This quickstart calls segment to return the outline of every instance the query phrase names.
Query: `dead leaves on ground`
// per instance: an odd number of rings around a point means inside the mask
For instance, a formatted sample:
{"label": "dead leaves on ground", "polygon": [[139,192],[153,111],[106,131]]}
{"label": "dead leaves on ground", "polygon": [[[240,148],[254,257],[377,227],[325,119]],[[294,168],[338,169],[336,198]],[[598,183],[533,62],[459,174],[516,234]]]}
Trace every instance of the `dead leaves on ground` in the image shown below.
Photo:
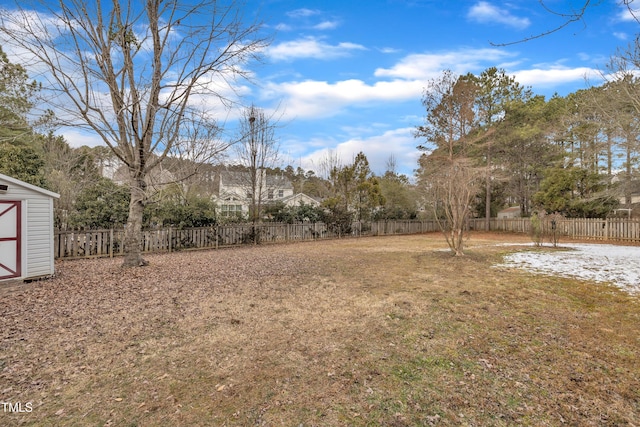
{"label": "dead leaves on ground", "polygon": [[[538,420],[543,424],[588,422],[602,415],[609,423],[638,420],[637,369],[632,368],[639,346],[620,332],[634,330],[633,322],[605,318],[596,311],[604,303],[595,292],[588,306],[580,302],[580,293],[559,287],[548,278],[535,282],[519,273],[499,270],[482,273],[496,252],[478,252],[461,261],[433,251],[444,247],[439,237],[409,236],[149,255],[150,266],[123,270],[119,258],[59,262],[57,277],[14,292],[0,300],[0,400],[34,402],[33,413],[0,419],[2,423],[119,425],[125,421],[147,425],[223,425],[277,425],[297,421],[315,425],[421,425],[492,422],[496,426]],[[609,312],[623,315],[624,299],[611,297]],[[616,352],[607,356],[605,346]]]}

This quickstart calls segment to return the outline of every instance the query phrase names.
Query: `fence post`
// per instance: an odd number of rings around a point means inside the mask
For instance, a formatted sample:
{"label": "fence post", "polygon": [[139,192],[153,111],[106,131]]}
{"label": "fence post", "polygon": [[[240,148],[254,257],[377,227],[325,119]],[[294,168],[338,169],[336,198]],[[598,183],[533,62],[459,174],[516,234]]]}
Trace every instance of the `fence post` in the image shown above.
{"label": "fence post", "polygon": [[171,253],[172,251],[172,227],[169,227],[168,232],[168,252]]}
{"label": "fence post", "polygon": [[113,243],[114,235],[114,231],[112,227],[110,230],[109,249],[109,257],[113,257],[113,249],[114,245]]}

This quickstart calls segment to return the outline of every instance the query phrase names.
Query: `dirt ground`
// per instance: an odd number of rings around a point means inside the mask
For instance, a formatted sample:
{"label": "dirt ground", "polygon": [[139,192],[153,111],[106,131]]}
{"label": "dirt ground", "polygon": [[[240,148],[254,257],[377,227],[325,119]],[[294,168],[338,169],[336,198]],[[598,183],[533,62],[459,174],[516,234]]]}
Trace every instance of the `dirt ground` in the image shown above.
{"label": "dirt ground", "polygon": [[120,267],[121,259],[99,259],[58,262],[56,278],[1,292],[0,313],[0,425],[205,426],[403,426],[428,425],[508,426],[513,425],[640,426],[640,308],[638,298],[606,285],[568,279],[532,275],[523,271],[494,267],[506,252],[520,249],[495,245],[500,242],[530,242],[525,235],[473,234],[466,257],[451,257],[440,234],[338,240],[149,255],[150,266],[125,270]]}

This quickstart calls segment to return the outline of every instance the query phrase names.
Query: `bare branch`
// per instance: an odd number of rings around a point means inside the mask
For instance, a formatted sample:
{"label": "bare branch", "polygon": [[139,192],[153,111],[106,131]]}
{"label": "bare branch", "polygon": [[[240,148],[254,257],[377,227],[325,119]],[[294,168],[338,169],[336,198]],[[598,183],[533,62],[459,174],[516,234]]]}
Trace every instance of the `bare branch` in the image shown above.
{"label": "bare branch", "polygon": [[[526,42],[545,37],[560,31],[565,28],[576,22],[583,22],[583,24],[586,28],[586,23],[584,23],[584,15],[589,7],[594,7],[602,3],[602,0],[595,1],[589,0],[582,0],[584,1],[581,6],[576,9],[572,9],[567,12],[561,12],[548,6],[544,0],[538,0],[543,9],[548,13],[557,17],[559,17],[563,20],[561,24],[546,31],[523,38],[515,41],[498,43],[490,42],[491,45],[497,47],[502,47],[509,46]],[[630,5],[634,0],[621,0],[628,8],[631,14],[635,17],[634,12]]]}

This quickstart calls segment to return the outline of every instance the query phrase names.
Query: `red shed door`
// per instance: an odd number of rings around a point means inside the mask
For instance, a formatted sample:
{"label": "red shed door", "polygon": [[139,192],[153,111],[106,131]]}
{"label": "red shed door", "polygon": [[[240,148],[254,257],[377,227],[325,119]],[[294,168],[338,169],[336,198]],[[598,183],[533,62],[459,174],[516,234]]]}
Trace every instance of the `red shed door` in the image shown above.
{"label": "red shed door", "polygon": [[0,201],[0,279],[16,278],[21,276],[21,201]]}

